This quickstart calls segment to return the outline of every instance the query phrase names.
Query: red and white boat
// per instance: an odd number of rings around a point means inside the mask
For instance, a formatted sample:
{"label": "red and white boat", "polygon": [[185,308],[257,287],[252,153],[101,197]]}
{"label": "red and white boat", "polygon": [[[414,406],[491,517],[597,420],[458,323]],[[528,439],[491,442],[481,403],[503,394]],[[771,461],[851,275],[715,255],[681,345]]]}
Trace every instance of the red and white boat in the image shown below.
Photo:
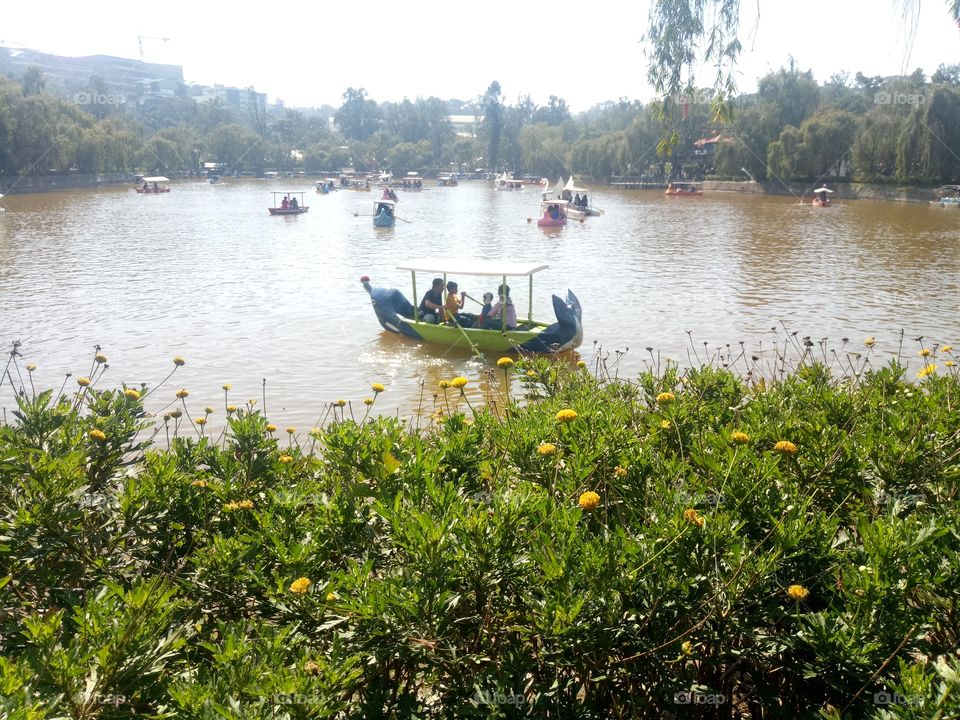
{"label": "red and white boat", "polygon": [[143,185],[136,188],[136,192],[142,194],[168,193],[172,189],[168,186],[159,184],[169,182],[169,178],[162,176],[143,177]]}
{"label": "red and white boat", "polygon": [[[271,215],[296,215],[308,212],[309,208],[304,202],[304,192],[288,192],[284,193],[274,192],[274,207],[267,208]],[[284,197],[279,206],[276,201],[277,195],[283,195]],[[299,202],[296,196],[300,196]]]}
{"label": "red and white boat", "polygon": [[524,188],[524,184],[523,180],[516,180],[506,173],[502,173],[495,178],[494,183],[495,188],[500,191],[522,191]]}
{"label": "red and white boat", "polygon": [[541,215],[537,221],[538,227],[560,227],[567,224],[567,217],[568,201],[560,199],[543,199],[541,202],[540,211]]}
{"label": "red and white boat", "polygon": [[664,194],[669,197],[703,197],[703,190],[695,183],[683,182],[670,182]]}
{"label": "red and white boat", "polygon": [[831,202],[829,196],[833,191],[824,186],[813,190],[814,197],[811,203],[813,207],[831,207]]}

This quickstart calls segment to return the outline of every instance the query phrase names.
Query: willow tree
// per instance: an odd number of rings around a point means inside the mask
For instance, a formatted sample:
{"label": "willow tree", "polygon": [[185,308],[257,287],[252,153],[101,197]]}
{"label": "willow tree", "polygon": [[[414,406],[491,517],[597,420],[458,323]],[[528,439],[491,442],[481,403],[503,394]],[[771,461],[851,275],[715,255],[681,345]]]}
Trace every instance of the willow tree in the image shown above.
{"label": "willow tree", "polygon": [[[736,92],[734,72],[742,48],[739,38],[739,21],[741,0],[653,0],[649,16],[649,26],[645,39],[649,49],[648,79],[660,98],[654,109],[660,119],[668,124],[675,121],[679,113],[684,112],[685,98],[696,92],[695,67],[702,61],[715,67],[711,113],[714,122],[728,122],[732,117],[732,99]],[[661,154],[668,154],[678,138],[676,134],[668,131],[658,148]],[[946,0],[950,17],[960,25],[960,0]],[[894,0],[907,6],[919,6],[920,0]]]}

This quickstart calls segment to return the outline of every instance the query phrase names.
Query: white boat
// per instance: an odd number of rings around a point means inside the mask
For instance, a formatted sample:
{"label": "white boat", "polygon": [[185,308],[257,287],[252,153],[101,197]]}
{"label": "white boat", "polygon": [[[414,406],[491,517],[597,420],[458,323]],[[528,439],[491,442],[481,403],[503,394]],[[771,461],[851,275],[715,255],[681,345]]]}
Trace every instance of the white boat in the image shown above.
{"label": "white boat", "polygon": [[524,184],[522,180],[518,180],[506,173],[501,173],[495,178],[494,183],[495,188],[500,191],[522,191],[524,188]]}
{"label": "white boat", "polygon": [[567,215],[570,219],[577,220],[583,220],[585,217],[602,215],[604,211],[592,206],[589,199],[589,191],[583,188],[579,188],[575,186],[572,174],[560,194],[562,199],[566,200],[569,204],[567,211]]}

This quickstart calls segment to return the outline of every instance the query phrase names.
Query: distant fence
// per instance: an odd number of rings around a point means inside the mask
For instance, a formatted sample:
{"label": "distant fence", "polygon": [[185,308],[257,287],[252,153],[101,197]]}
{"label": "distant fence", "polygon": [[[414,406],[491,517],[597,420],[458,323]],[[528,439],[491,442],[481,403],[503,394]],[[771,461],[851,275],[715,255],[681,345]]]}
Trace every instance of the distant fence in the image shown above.
{"label": "distant fence", "polygon": [[105,185],[132,184],[134,179],[134,173],[110,173],[90,174],[72,173],[43,176],[0,176],[0,194],[12,194],[50,192],[68,189],[90,188]]}

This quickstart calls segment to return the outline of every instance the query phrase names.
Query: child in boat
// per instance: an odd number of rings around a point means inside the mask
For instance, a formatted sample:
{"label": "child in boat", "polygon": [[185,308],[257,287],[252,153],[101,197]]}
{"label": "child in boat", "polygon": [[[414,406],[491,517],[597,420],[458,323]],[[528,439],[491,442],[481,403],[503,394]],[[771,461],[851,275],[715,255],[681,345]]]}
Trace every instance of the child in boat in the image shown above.
{"label": "child in boat", "polygon": [[478,319],[477,326],[478,328],[482,328],[485,322],[490,318],[490,314],[492,310],[493,293],[487,292],[483,294],[483,304],[481,312]]}
{"label": "child in boat", "polygon": [[461,292],[458,300],[458,283],[449,280],[446,287],[447,291],[446,301],[443,308],[444,318],[448,322],[452,321],[463,307],[465,298],[465,291]]}

